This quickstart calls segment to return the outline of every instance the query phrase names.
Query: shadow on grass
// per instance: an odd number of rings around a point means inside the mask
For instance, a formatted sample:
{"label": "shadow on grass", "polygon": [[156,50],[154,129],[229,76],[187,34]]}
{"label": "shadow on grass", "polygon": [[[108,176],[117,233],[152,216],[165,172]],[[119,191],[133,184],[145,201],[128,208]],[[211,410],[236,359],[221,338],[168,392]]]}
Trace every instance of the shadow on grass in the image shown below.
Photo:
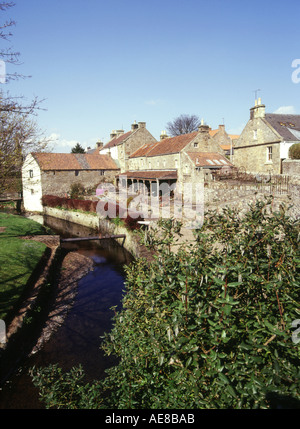
{"label": "shadow on grass", "polygon": [[[44,245],[42,247],[39,242],[36,247],[29,248],[27,253],[23,252],[20,258],[20,254],[10,255],[6,263],[13,268],[10,273],[6,273],[5,279],[1,278],[0,303],[0,317],[5,320],[7,325],[11,322],[18,312],[23,302],[27,298],[43,271],[51,254],[51,250]],[[27,243],[27,242],[21,245],[22,250]],[[34,248],[34,258],[32,252]]]}

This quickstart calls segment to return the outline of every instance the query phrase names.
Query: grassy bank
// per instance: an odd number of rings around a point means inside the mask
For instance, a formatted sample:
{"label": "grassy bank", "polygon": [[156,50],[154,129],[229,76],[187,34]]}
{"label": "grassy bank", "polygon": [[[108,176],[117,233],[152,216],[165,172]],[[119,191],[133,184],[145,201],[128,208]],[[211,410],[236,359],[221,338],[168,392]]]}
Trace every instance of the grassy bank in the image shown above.
{"label": "grassy bank", "polygon": [[23,240],[19,237],[29,235],[40,235],[46,233],[45,228],[37,222],[18,216],[4,213],[0,213],[0,319],[4,319],[18,301],[23,293],[33,271],[41,259],[44,253],[46,248],[45,244],[28,240]]}

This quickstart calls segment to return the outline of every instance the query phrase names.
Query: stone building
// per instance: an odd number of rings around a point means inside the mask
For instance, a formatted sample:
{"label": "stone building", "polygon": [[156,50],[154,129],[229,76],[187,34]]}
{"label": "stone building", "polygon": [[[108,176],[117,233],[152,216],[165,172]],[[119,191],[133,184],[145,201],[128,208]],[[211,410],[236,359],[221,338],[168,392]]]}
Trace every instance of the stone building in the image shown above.
{"label": "stone building", "polygon": [[260,98],[255,101],[255,106],[250,109],[250,118],[240,136],[236,141],[234,147],[234,165],[252,173],[263,173],[282,174],[282,163],[284,159],[288,159],[288,152],[290,147],[295,143],[300,142],[300,115],[265,113],[265,107]]}
{"label": "stone building", "polygon": [[209,133],[225,152],[225,154],[231,162],[233,161],[233,157],[235,141],[239,138],[239,135],[236,135],[228,134],[225,129],[225,125],[221,124],[223,125],[219,125],[219,128],[214,130],[210,130]]}
{"label": "stone building", "polygon": [[222,148],[210,134],[210,128],[206,125],[202,124],[197,131],[175,137],[168,137],[165,132],[161,133],[160,141],[149,142],[142,146],[130,155],[128,161],[128,170],[123,172],[118,176],[122,186],[131,187],[135,192],[142,188],[147,189],[149,193],[157,195],[157,190],[162,183],[176,184],[176,195],[182,195],[184,184],[189,183],[193,184],[203,182],[212,178],[212,172],[216,171],[224,167],[231,167],[232,165],[226,157]]}
{"label": "stone building", "polygon": [[70,190],[72,184],[79,183],[87,189],[94,187],[104,181],[109,181],[113,182],[116,175],[119,171],[119,169],[111,157],[107,155],[91,154],[43,153],[31,153],[26,158],[22,167],[22,179],[24,208],[28,211],[42,211],[41,197],[48,194],[59,196],[65,196]]}
{"label": "stone building", "polygon": [[130,155],[146,143],[156,142],[156,140],[147,129],[145,121],[131,124],[131,130],[125,133],[124,134],[124,130],[115,130],[110,134],[110,138],[109,142],[102,147],[99,152],[101,154],[106,154],[111,156],[122,172],[128,171],[129,165],[129,159]]}

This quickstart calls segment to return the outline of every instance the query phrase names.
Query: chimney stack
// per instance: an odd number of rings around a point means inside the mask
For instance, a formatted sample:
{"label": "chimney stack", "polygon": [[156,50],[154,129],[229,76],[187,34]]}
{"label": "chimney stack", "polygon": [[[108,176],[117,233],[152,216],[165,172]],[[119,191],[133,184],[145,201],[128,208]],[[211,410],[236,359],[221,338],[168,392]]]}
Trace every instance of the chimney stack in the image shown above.
{"label": "chimney stack", "polygon": [[201,119],[201,124],[198,128],[198,131],[204,133],[208,133],[210,128],[209,127],[207,124],[205,124],[203,119]]}
{"label": "chimney stack", "polygon": [[131,130],[133,131],[137,129],[138,129],[138,125],[135,120],[134,122],[131,126]]}
{"label": "chimney stack", "polygon": [[168,138],[168,136],[165,130],[163,130],[160,135],[160,139],[161,141],[166,138]]}
{"label": "chimney stack", "polygon": [[117,131],[116,130],[112,130],[111,134],[110,135],[110,139],[112,139],[116,137],[117,135]]}
{"label": "chimney stack", "polygon": [[258,100],[255,100],[255,106],[250,109],[250,119],[264,118],[265,116],[265,106],[266,105],[262,104],[261,98],[258,98]]}
{"label": "chimney stack", "polygon": [[101,150],[103,146],[103,141],[102,143],[99,139],[96,143],[96,149],[97,149]]}

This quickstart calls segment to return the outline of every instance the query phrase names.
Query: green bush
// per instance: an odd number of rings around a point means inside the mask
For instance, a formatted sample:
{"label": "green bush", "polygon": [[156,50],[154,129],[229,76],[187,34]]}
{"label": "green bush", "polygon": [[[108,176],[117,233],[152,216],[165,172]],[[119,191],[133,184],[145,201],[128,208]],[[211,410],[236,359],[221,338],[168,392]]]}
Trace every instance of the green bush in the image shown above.
{"label": "green bush", "polygon": [[85,191],[84,186],[80,183],[73,183],[71,186],[69,193],[71,199],[80,199],[85,195]]}
{"label": "green bush", "polygon": [[174,225],[169,221],[160,223],[164,235],[149,237],[153,247],[160,250],[154,264],[139,260],[127,269],[127,287],[122,310],[115,315],[113,331],[105,336],[104,351],[120,358],[120,363],[109,370],[105,383],[110,392],[113,406],[119,408],[262,408],[270,406],[268,398],[275,394],[285,395],[291,398],[299,398],[298,388],[299,376],[299,346],[292,341],[291,327],[293,320],[299,319],[299,223],[286,217],[284,208],[278,213],[268,212],[269,205],[257,202],[242,219],[237,212],[226,208],[221,216],[214,212],[207,215],[202,229],[197,231],[196,242],[188,251],[180,250],[175,254],[169,250],[174,237]]}
{"label": "green bush", "polygon": [[[84,381],[85,374],[81,366],[77,368],[73,368],[69,371],[65,373],[55,364],[48,367],[40,369],[33,367],[30,371],[35,386],[39,388],[41,397],[44,397],[46,408],[65,409],[63,408],[74,409],[90,409],[101,408],[102,402],[101,395],[102,397],[101,385],[97,382],[91,384]],[[52,393],[49,395],[49,390]]]}
{"label": "green bush", "polygon": [[289,158],[294,159],[300,159],[300,143],[296,143],[292,145],[289,150]]}
{"label": "green bush", "polygon": [[[117,409],[142,408],[154,409],[233,408],[268,408],[272,406],[271,398],[277,395],[286,398],[289,405],[295,400],[299,400],[299,343],[293,340],[292,322],[300,319],[299,300],[299,222],[286,216],[286,207],[282,206],[279,212],[272,212],[272,199],[265,202],[257,201],[242,218],[237,211],[226,208],[221,215],[213,211],[206,215],[202,229],[195,233],[195,242],[186,250],[181,247],[174,253],[172,247],[181,225],[171,220],[159,222],[159,231],[145,234],[145,243],[157,251],[157,256],[151,264],[143,259],[137,260],[127,268],[126,294],[123,299],[121,311],[115,313],[113,330],[105,335],[102,347],[106,354],[116,356],[119,363],[108,370],[102,386],[105,393],[105,402],[98,406]],[[53,395],[51,385],[45,393],[45,397]]]}

